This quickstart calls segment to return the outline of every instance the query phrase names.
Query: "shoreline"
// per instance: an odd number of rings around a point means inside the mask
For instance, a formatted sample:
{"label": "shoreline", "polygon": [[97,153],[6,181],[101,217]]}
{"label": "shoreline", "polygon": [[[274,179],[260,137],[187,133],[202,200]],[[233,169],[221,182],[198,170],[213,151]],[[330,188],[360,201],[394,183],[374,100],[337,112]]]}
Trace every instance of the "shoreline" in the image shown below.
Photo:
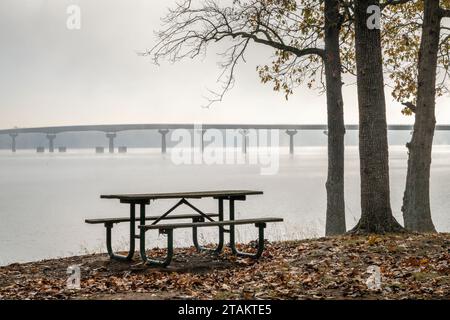
{"label": "shoreline", "polygon": [[[217,257],[207,253],[197,253],[193,247],[176,249],[173,265],[166,268],[153,268],[143,265],[137,255],[132,262],[111,261],[106,254],[94,254],[24,263],[14,263],[0,268],[0,299],[168,299],[450,299],[450,233],[434,234],[415,234],[374,236],[344,236],[294,241],[272,242],[267,244],[267,249],[259,261],[234,257],[227,251]],[[81,290],[66,289],[67,267],[79,264],[81,272]],[[369,266],[379,266],[381,275],[381,288],[371,291],[365,283],[370,276],[367,272]],[[156,248],[148,251],[152,255],[163,254],[165,250]],[[240,244],[240,248],[249,250],[250,246]]]}

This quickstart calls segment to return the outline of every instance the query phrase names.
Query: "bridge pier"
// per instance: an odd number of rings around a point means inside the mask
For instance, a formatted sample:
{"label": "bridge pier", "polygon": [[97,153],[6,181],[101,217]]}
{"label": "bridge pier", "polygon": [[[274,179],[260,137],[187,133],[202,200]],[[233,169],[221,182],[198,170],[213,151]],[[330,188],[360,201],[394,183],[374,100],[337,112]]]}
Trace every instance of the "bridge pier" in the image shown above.
{"label": "bridge pier", "polygon": [[[200,142],[200,147],[201,149],[200,148],[201,153],[203,153],[205,148],[204,139],[204,135],[206,131],[206,129],[197,129],[196,129],[198,133],[199,131],[201,141]],[[194,133],[195,135],[195,132]]]}
{"label": "bridge pier", "polygon": [[107,133],[106,136],[109,140],[109,153],[114,153],[114,139],[116,138],[117,134],[115,133]]}
{"label": "bridge pier", "polygon": [[99,154],[103,154],[104,152],[104,147],[96,147],[95,150],[96,153]]}
{"label": "bridge pier", "polygon": [[166,154],[167,151],[166,136],[169,132],[169,130],[167,129],[161,129],[157,131],[161,134],[161,152],[162,154]]}
{"label": "bridge pier", "polygon": [[248,135],[248,129],[243,129],[239,131],[242,136],[242,152],[245,154],[247,154]]}
{"label": "bridge pier", "polygon": [[118,149],[118,153],[123,154],[127,153],[128,149],[127,146],[119,146]]}
{"label": "bridge pier", "polygon": [[49,152],[52,153],[54,152],[54,141],[56,137],[56,134],[47,134],[47,136],[46,136],[48,140],[49,144]]}
{"label": "bridge pier", "polygon": [[17,133],[13,133],[9,134],[11,138],[11,149],[14,154],[16,151],[16,139],[18,135]]}
{"label": "bridge pier", "polygon": [[296,130],[286,130],[286,134],[289,135],[290,142],[289,147],[289,151],[292,156],[294,153],[294,136],[299,132]]}

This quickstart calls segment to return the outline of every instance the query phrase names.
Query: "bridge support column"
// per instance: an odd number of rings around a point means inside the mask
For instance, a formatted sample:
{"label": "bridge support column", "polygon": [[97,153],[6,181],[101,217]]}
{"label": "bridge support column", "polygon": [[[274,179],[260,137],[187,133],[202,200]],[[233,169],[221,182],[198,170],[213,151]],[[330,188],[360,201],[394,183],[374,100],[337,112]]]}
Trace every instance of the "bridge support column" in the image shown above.
{"label": "bridge support column", "polygon": [[116,138],[117,134],[115,133],[107,133],[106,136],[109,140],[109,153],[114,153],[114,139]]}
{"label": "bridge support column", "polygon": [[52,153],[54,152],[54,141],[56,137],[56,134],[47,134],[47,136],[46,136],[48,140],[49,144],[49,152]]}
{"label": "bridge support column", "polygon": [[248,129],[243,129],[239,131],[242,136],[242,151],[245,155],[247,153],[248,135]]}
{"label": "bridge support column", "polygon": [[[197,131],[200,135],[200,149],[201,153],[203,153],[205,148],[204,139],[204,135],[206,131],[206,129],[196,129]],[[196,134],[195,131],[194,134]],[[196,137],[195,139],[197,139]]]}
{"label": "bridge support column", "polygon": [[169,130],[167,129],[161,129],[157,131],[161,134],[161,152],[162,154],[166,154],[167,151],[166,136],[169,132]]}
{"label": "bridge support column", "polygon": [[11,140],[11,150],[14,154],[16,151],[16,139],[18,135],[17,133],[12,133],[10,134]]}
{"label": "bridge support column", "polygon": [[290,142],[289,147],[289,151],[292,156],[294,153],[294,136],[299,132],[296,130],[286,130],[286,134],[289,135]]}

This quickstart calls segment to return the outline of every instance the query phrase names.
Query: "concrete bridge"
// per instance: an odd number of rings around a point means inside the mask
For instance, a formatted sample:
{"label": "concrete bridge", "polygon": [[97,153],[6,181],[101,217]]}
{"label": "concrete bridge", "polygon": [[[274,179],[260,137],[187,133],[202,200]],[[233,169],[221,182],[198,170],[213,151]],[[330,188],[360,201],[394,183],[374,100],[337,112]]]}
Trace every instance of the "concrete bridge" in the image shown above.
{"label": "concrete bridge", "polygon": [[[49,152],[54,152],[54,141],[58,134],[69,132],[104,132],[109,144],[109,152],[114,153],[115,147],[114,142],[118,132],[142,130],[157,130],[161,136],[161,152],[166,154],[167,148],[166,137],[170,130],[182,129],[193,130],[198,129],[201,125],[202,135],[209,129],[216,129],[223,130],[230,129],[239,130],[243,137],[243,152],[246,152],[246,144],[247,139],[245,137],[250,129],[259,130],[281,130],[286,132],[290,139],[290,153],[294,154],[294,137],[300,130],[318,130],[327,133],[328,125],[318,124],[120,124],[118,125],[89,125],[67,126],[44,127],[28,128],[17,128],[0,130],[0,135],[9,135],[11,139],[11,151],[16,152],[17,148],[16,139],[20,134],[33,133],[38,133],[45,134],[48,140],[48,148]],[[414,128],[410,125],[388,125],[388,130],[399,130],[410,131]],[[437,125],[436,130],[450,131],[450,125]],[[358,130],[358,125],[347,125],[345,130]]]}

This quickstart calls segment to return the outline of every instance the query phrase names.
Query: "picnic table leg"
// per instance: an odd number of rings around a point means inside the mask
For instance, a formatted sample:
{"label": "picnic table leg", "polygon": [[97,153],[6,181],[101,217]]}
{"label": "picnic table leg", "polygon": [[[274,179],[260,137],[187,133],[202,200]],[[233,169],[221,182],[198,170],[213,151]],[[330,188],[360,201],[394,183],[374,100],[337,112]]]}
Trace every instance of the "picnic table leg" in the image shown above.
{"label": "picnic table leg", "polygon": [[[251,253],[241,252],[236,249],[235,242],[235,226],[230,224],[230,246],[232,253],[238,256],[251,258],[258,259],[261,255],[264,249],[264,230],[266,227],[266,223],[258,223],[254,225],[259,228],[258,233],[257,249],[256,253]],[[229,201],[230,202],[229,215],[230,220],[235,220],[235,207],[234,202],[235,200],[231,198]]]}
{"label": "picnic table leg", "polygon": [[134,255],[135,249],[135,204],[130,204],[130,248],[128,253],[126,256],[122,255],[114,254],[112,247],[112,233],[113,223],[105,223],[106,233],[106,237],[107,251],[111,259],[123,261],[131,261]]}
{"label": "picnic table leg", "polygon": [[[220,253],[223,249],[224,243],[224,228],[225,227],[221,226],[219,228],[219,241],[218,246],[215,251],[216,253]],[[223,209],[223,200],[221,197],[218,201],[218,207],[219,221],[223,221],[223,214],[224,216]]]}
{"label": "picnic table leg", "polygon": [[[237,254],[237,251],[235,245],[235,227],[234,225],[230,225],[229,229],[230,239],[230,247],[233,254]],[[235,220],[235,210],[234,199],[230,198],[232,199],[229,199],[229,218],[231,221]]]}
{"label": "picnic table leg", "polygon": [[[199,252],[207,250],[207,249],[201,246],[200,245],[198,241],[198,228],[196,227],[192,227],[193,237],[193,243],[197,251],[198,252]],[[204,219],[201,217],[197,217],[199,218],[193,218],[192,221],[193,223],[200,222],[204,222]]]}
{"label": "picnic table leg", "polygon": [[257,244],[257,249],[256,253],[247,253],[236,250],[236,255],[243,257],[253,258],[254,259],[258,259],[262,254],[264,250],[264,229],[266,228],[266,224],[264,223],[258,223],[254,225],[259,229],[258,235],[259,233]]}
{"label": "picnic table leg", "polygon": [[[173,229],[165,229],[160,232],[167,235],[167,253],[166,257],[162,260],[151,259],[151,258],[147,256],[145,246],[145,234],[146,230],[140,228],[140,253],[141,257],[145,264],[150,265],[165,267],[170,264],[173,256]],[[145,204],[140,204],[140,225],[145,225]]]}
{"label": "picnic table leg", "polygon": [[[209,251],[217,254],[221,252],[223,250],[224,240],[224,230],[223,226],[219,226],[219,242],[217,248],[211,250],[203,247],[199,245],[198,238],[198,229],[199,228],[195,227],[192,228],[193,232],[193,242],[198,252],[205,251]],[[223,221],[223,199],[219,199],[219,214],[218,221]],[[193,218],[193,223],[198,222],[204,222],[204,218],[203,217],[199,217],[197,218]]]}

